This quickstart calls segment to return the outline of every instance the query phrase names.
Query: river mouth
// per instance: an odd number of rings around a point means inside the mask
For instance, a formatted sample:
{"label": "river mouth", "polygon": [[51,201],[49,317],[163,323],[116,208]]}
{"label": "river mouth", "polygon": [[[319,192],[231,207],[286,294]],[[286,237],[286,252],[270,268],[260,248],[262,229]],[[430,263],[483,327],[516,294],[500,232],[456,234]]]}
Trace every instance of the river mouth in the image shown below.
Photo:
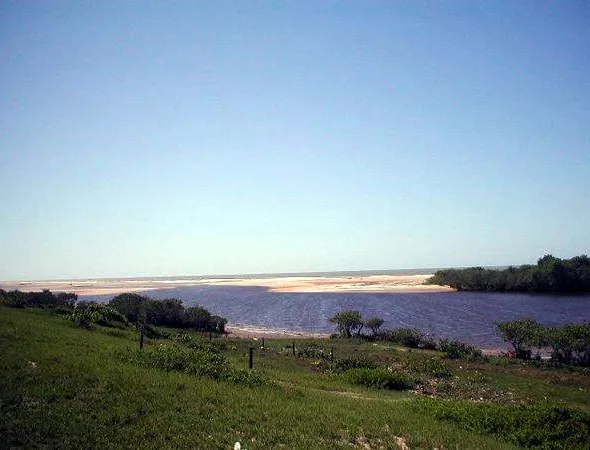
{"label": "river mouth", "polygon": [[[395,328],[402,327],[417,328],[433,339],[449,338],[456,339],[483,349],[507,349],[506,345],[496,332],[496,322],[530,318],[544,325],[557,325],[590,321],[590,295],[559,295],[512,293],[458,292],[375,292],[273,292],[266,287],[248,286],[213,286],[203,285],[151,290],[145,294],[153,298],[179,298],[188,306],[201,305],[213,313],[227,318],[230,329],[246,331],[246,336],[262,336],[264,331],[278,337],[305,336],[326,336],[335,331],[329,319],[337,313],[346,310],[359,310],[364,318],[381,317],[384,321],[383,328]],[[89,300],[108,301],[113,295],[91,295],[80,298]]]}

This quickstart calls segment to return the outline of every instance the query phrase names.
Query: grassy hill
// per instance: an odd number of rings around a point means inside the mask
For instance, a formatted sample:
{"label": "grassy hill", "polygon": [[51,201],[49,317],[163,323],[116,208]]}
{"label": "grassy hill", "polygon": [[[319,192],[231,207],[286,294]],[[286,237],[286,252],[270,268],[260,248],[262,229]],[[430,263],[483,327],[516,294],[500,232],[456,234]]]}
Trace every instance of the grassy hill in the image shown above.
{"label": "grassy hill", "polygon": [[[191,342],[203,341],[203,348],[212,345],[236,377],[215,376],[216,372],[201,371],[191,359],[177,366],[178,356],[193,354],[179,341],[149,340],[140,354],[136,330],[95,327],[88,331],[61,317],[40,309],[14,309],[0,306],[0,447],[150,447],[230,449],[239,441],[243,448],[512,448],[520,446],[556,448],[585,448],[590,437],[590,377],[587,369],[537,367],[532,363],[503,360],[445,360],[440,353],[353,340],[297,341],[297,356],[293,356],[291,341],[269,340],[253,342],[223,338],[210,345],[207,338],[194,335]],[[363,369],[343,370],[358,363],[374,364],[412,380],[413,387],[407,390],[381,389],[386,382],[369,387]],[[248,346],[254,344],[254,375],[248,378]],[[155,361],[159,353],[169,359]]]}

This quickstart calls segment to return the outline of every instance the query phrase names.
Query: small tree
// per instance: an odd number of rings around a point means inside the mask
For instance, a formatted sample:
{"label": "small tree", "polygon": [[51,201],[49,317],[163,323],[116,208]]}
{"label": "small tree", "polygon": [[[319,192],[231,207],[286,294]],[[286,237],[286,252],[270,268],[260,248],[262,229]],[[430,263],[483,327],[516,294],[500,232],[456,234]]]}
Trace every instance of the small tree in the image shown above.
{"label": "small tree", "polygon": [[517,358],[526,359],[531,359],[531,347],[539,347],[544,339],[544,329],[540,324],[533,320],[527,319],[497,323],[496,326],[502,338],[513,346]]}
{"label": "small tree", "polygon": [[364,322],[361,315],[359,311],[344,311],[337,314],[328,320],[333,323],[336,324],[338,333],[343,337],[350,338],[355,330],[357,335],[359,335],[361,330],[364,326]]}
{"label": "small tree", "polygon": [[379,328],[383,325],[384,321],[384,320],[379,317],[374,317],[370,319],[369,319],[365,322],[365,326],[370,329],[374,337],[378,334]]}

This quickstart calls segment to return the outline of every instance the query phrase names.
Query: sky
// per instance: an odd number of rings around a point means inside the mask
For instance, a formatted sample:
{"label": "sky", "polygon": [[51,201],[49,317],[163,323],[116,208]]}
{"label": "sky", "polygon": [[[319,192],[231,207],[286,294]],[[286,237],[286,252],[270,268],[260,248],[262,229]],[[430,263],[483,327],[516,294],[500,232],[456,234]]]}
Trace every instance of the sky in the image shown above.
{"label": "sky", "polygon": [[590,252],[590,3],[584,1],[365,1],[70,1],[0,1],[0,254],[0,280],[388,269],[533,263],[546,252],[562,258]]}

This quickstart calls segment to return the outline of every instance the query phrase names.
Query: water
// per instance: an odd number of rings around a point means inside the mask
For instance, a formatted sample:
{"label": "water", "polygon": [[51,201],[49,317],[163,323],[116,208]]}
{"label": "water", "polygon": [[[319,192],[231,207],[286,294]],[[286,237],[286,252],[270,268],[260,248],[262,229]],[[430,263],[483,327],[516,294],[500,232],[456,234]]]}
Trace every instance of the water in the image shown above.
{"label": "water", "polygon": [[[529,318],[534,319],[545,325],[556,325],[573,322],[590,321],[590,295],[578,296],[565,296],[511,293],[449,292],[439,293],[275,293],[259,287],[211,286],[198,286],[149,291],[148,295],[153,298],[181,298],[187,306],[199,304],[213,313],[227,318],[231,325],[242,326],[257,326],[272,329],[319,333],[331,333],[335,329],[328,319],[342,310],[359,310],[365,319],[376,316],[385,319],[384,328],[405,327],[419,328],[433,338],[451,338],[483,348],[503,348],[507,347],[495,332],[495,322]],[[86,299],[107,300],[113,296],[91,296]]]}

